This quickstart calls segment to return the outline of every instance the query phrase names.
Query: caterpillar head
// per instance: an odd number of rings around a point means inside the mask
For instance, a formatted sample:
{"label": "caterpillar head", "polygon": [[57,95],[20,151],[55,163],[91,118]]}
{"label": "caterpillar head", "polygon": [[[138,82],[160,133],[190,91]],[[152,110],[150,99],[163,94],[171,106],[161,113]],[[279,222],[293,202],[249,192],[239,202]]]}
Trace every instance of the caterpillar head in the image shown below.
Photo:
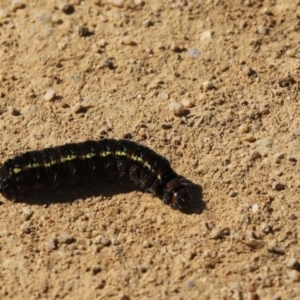
{"label": "caterpillar head", "polygon": [[166,188],[164,191],[163,200],[165,203],[169,204],[172,208],[177,209],[184,210],[182,209],[186,208],[189,203],[189,195],[187,190],[184,184],[177,178],[172,180],[167,183]]}

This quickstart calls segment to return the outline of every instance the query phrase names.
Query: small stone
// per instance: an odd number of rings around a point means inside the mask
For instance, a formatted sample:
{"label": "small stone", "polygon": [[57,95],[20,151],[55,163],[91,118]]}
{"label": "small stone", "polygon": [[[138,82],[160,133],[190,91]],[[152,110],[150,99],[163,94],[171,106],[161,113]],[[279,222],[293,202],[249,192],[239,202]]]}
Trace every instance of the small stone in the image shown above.
{"label": "small stone", "polygon": [[267,31],[264,25],[259,25],[257,28],[258,33],[264,35],[268,32]]}
{"label": "small stone", "polygon": [[56,249],[57,249],[58,242],[56,238],[54,238],[50,239],[48,242],[47,241],[45,245],[47,253],[48,252],[50,252]]}
{"label": "small stone", "polygon": [[7,109],[9,113],[10,114],[14,116],[19,116],[20,114],[20,112],[12,106],[8,106]]}
{"label": "small stone", "polygon": [[184,114],[185,110],[184,106],[180,103],[176,102],[171,102],[169,106],[169,110],[173,112],[174,114],[174,115],[178,116],[182,116]]}
{"label": "small stone", "polygon": [[252,143],[256,141],[256,138],[251,134],[247,135],[244,139],[244,141]]}
{"label": "small stone", "polygon": [[268,246],[268,251],[272,253],[280,255],[284,255],[285,253],[285,251],[277,246],[275,241],[271,241]]}
{"label": "small stone", "polygon": [[169,94],[165,92],[160,92],[159,95],[160,98],[164,100],[168,100],[169,98]]}
{"label": "small stone", "polygon": [[115,66],[112,60],[108,59],[105,60],[103,65],[105,66],[103,67],[106,67],[112,70],[115,69]]}
{"label": "small stone", "polygon": [[298,219],[296,218],[298,217],[294,214],[291,214],[289,217],[289,219],[294,220]]}
{"label": "small stone", "polygon": [[142,24],[144,27],[150,27],[154,25],[154,24],[151,20],[147,19],[143,21]]}
{"label": "small stone", "polygon": [[296,53],[297,52],[293,49],[288,49],[285,54],[290,57],[295,57]]}
{"label": "small stone", "polygon": [[300,130],[295,130],[293,133],[294,136],[300,136]]}
{"label": "small stone", "polygon": [[90,35],[91,33],[88,28],[88,27],[83,26],[79,26],[78,29],[78,33],[79,37],[86,37]]}
{"label": "small stone", "polygon": [[241,125],[240,125],[239,129],[238,129],[240,133],[248,133],[249,131],[249,126],[247,124],[243,124]]}
{"label": "small stone", "polygon": [[100,271],[101,273],[101,267],[98,265],[94,265],[92,268],[92,274],[95,275],[99,273]]}
{"label": "small stone", "polygon": [[285,264],[289,269],[300,270],[300,263],[294,258],[289,258],[285,260]]}
{"label": "small stone", "polygon": [[210,41],[212,39],[213,33],[212,31],[208,30],[207,31],[203,31],[201,34],[200,39],[200,41],[204,42],[202,41]]}
{"label": "small stone", "polygon": [[210,81],[206,81],[202,83],[203,88],[206,90],[210,90],[214,88],[214,86],[212,82]]}
{"label": "small stone", "polygon": [[186,108],[190,108],[194,106],[194,101],[192,99],[188,98],[183,98],[181,101],[182,105]]}
{"label": "small stone", "polygon": [[24,2],[20,0],[11,0],[11,5],[13,10],[16,10],[25,8],[26,6]]}
{"label": "small stone", "polygon": [[232,190],[229,192],[229,196],[232,197],[236,197],[237,195],[238,194],[236,190]]}
{"label": "small stone", "polygon": [[218,239],[222,237],[223,236],[223,232],[222,229],[218,228],[214,228],[210,233],[209,235],[211,239]]}
{"label": "small stone", "polygon": [[120,8],[124,6],[125,0],[108,0],[107,3],[112,5],[116,7],[119,7]]}
{"label": "small stone", "polygon": [[77,114],[78,113],[83,112],[85,109],[85,107],[78,103],[76,104],[72,107],[73,112]]}
{"label": "small stone", "polygon": [[284,190],[285,189],[285,185],[277,181],[274,181],[272,184],[272,189],[278,191]]}
{"label": "small stone", "polygon": [[173,42],[170,46],[170,50],[174,52],[181,52],[182,51],[181,47],[174,43]]}
{"label": "small stone", "polygon": [[111,240],[105,237],[101,238],[100,242],[102,245],[107,247],[111,245]]}
{"label": "small stone", "polygon": [[289,155],[287,157],[288,162],[289,161],[295,163],[297,162],[297,159],[296,158]]}
{"label": "small stone", "polygon": [[259,205],[255,203],[256,204],[253,204],[251,208],[252,208],[252,212],[255,213],[259,210]]}
{"label": "small stone", "polygon": [[256,73],[255,72],[255,71],[248,66],[244,66],[242,70],[243,74],[250,77],[251,76]]}
{"label": "small stone", "polygon": [[54,89],[50,88],[49,88],[43,96],[44,100],[49,101],[53,100],[54,96],[55,98],[56,93]]}
{"label": "small stone", "polygon": [[300,274],[299,272],[295,270],[292,270],[288,272],[288,275],[293,282],[299,282],[300,280]]}
{"label": "small stone", "polygon": [[273,231],[271,226],[265,223],[264,222],[261,226],[262,231],[267,234],[272,232]]}
{"label": "small stone", "polygon": [[130,45],[132,46],[136,44],[133,40],[133,37],[131,36],[125,35],[127,36],[124,36],[122,40],[122,44],[126,45]]}
{"label": "small stone", "polygon": [[75,10],[73,6],[64,1],[62,1],[59,5],[59,9],[66,14],[69,15],[73,13],[74,13]]}
{"label": "small stone", "polygon": [[28,207],[23,207],[22,209],[25,220],[29,220],[32,216],[33,215],[33,211]]}
{"label": "small stone", "polygon": [[0,18],[4,18],[8,17],[9,14],[7,10],[1,9],[0,10]]}
{"label": "small stone", "polygon": [[57,241],[62,244],[64,243],[65,244],[70,244],[76,241],[76,240],[73,236],[67,235],[62,235],[58,237],[57,236]]}
{"label": "small stone", "polygon": [[262,156],[258,151],[254,151],[251,155],[251,159],[254,160],[261,158]]}

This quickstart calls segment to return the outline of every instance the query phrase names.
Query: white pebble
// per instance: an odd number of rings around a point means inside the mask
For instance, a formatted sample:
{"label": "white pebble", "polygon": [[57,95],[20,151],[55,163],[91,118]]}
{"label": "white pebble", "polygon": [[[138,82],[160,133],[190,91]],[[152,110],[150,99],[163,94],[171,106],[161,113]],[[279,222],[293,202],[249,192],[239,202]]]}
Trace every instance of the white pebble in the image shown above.
{"label": "white pebble", "polygon": [[257,29],[258,33],[264,35],[268,32],[267,31],[265,27],[266,26],[260,25],[259,25]]}
{"label": "white pebble", "polygon": [[134,43],[132,36],[124,36],[122,40],[122,44],[127,45],[135,45],[135,41]]}
{"label": "white pebble", "polygon": [[185,110],[183,105],[181,103],[175,102],[171,102],[169,106],[169,110],[173,112],[176,116],[181,116],[183,115]]}
{"label": "white pebble", "polygon": [[26,220],[29,220],[33,214],[33,212],[29,207],[25,207],[22,209],[23,213],[23,214]]}
{"label": "white pebble", "polygon": [[125,2],[125,0],[108,0],[107,3],[117,7],[123,7]]}
{"label": "white pebble", "polygon": [[212,39],[213,32],[209,30],[205,31],[204,30],[201,34],[200,39],[201,41],[210,40]]}
{"label": "white pebble", "polygon": [[253,204],[252,207],[252,212],[255,213],[259,210],[259,208],[258,204]]}
{"label": "white pebble", "polygon": [[242,124],[239,128],[239,132],[242,133],[248,133],[249,131],[249,126],[246,124]]}
{"label": "white pebble", "polygon": [[194,106],[194,103],[192,99],[188,98],[183,98],[181,102],[184,107],[186,108],[190,108]]}
{"label": "white pebble", "polygon": [[290,57],[294,57],[296,53],[297,52],[293,49],[288,49],[285,54]]}
{"label": "white pebble", "polygon": [[299,282],[300,278],[300,276],[299,272],[295,270],[292,270],[288,272],[288,274],[290,278],[293,282]]}
{"label": "white pebble", "polygon": [[50,101],[55,97],[55,90],[51,88],[49,88],[46,92],[43,97],[45,99],[43,100]]}
{"label": "white pebble", "polygon": [[21,0],[11,0],[11,5],[13,9],[14,10],[21,9],[25,7],[24,1],[23,3]]}
{"label": "white pebble", "polygon": [[160,98],[164,100],[168,100],[169,98],[169,94],[165,92],[160,92],[159,95]]}
{"label": "white pebble", "polygon": [[214,88],[214,86],[212,82],[210,81],[206,81],[202,84],[204,88],[204,89],[209,90]]}

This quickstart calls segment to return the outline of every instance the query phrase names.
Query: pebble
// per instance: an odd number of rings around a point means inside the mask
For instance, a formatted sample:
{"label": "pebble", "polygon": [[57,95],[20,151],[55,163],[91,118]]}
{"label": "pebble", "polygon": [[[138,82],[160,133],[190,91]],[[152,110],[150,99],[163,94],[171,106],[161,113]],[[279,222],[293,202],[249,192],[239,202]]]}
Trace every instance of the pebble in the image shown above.
{"label": "pebble", "polygon": [[10,114],[14,116],[19,116],[20,114],[20,112],[12,106],[8,106],[7,109],[9,113]]}
{"label": "pebble", "polygon": [[150,27],[154,25],[154,24],[151,20],[147,19],[143,21],[142,24],[144,27]]}
{"label": "pebble", "polygon": [[289,155],[288,154],[287,159],[288,161],[296,163],[297,161],[297,159],[296,158]]}
{"label": "pebble", "polygon": [[213,32],[209,30],[205,31],[204,30],[201,34],[200,39],[202,41],[208,41],[212,39]]}
{"label": "pebble", "polygon": [[16,10],[25,8],[26,4],[25,6],[25,3],[20,0],[11,0],[11,5],[13,10]]}
{"label": "pebble", "polygon": [[160,92],[159,95],[160,98],[164,100],[168,100],[169,98],[169,94],[165,92]]}
{"label": "pebble", "polygon": [[173,112],[174,114],[174,115],[178,116],[182,116],[184,114],[185,110],[184,106],[180,103],[176,102],[171,102],[169,106],[169,110]]}
{"label": "pebble", "polygon": [[261,226],[262,231],[267,234],[272,232],[273,231],[271,226],[265,223],[264,222]]}
{"label": "pebble", "polygon": [[105,237],[101,238],[100,242],[102,245],[107,247],[111,245],[111,240]]}
{"label": "pebble", "polygon": [[49,88],[43,96],[44,100],[49,101],[53,100],[54,96],[55,98],[56,93],[54,89],[50,88]]}
{"label": "pebble", "polygon": [[193,58],[196,58],[200,55],[200,51],[198,49],[194,48],[190,49],[189,49],[187,53],[188,55],[189,56]]}
{"label": "pebble", "polygon": [[6,18],[9,14],[7,10],[1,9],[0,10],[0,18]]}
{"label": "pebble", "polygon": [[264,35],[268,32],[267,31],[264,25],[259,25],[257,28],[258,33]]}
{"label": "pebble", "polygon": [[242,70],[243,74],[250,77],[251,76],[256,72],[248,66],[244,66]]}
{"label": "pebble", "polygon": [[251,134],[247,135],[244,139],[244,141],[252,143],[256,141],[256,138]]}
{"label": "pebble", "polygon": [[271,241],[268,246],[268,251],[275,254],[281,255],[285,254],[285,251],[277,246],[276,247],[276,243],[275,241]]}
{"label": "pebble", "polygon": [[99,273],[99,271],[100,273],[102,269],[101,268],[99,265],[94,265],[92,268],[92,274],[95,275]]}
{"label": "pebble", "polygon": [[190,108],[194,106],[194,101],[192,99],[188,98],[183,98],[181,101],[182,105],[186,108]]}
{"label": "pebble", "polygon": [[292,270],[288,272],[288,275],[293,282],[299,282],[300,280],[300,274],[299,272],[295,270]]}
{"label": "pebble", "polygon": [[73,6],[64,1],[62,1],[61,3],[60,1],[59,8],[60,10],[66,14],[69,15],[73,13],[75,11]]}
{"label": "pebble", "polygon": [[122,44],[125,45],[130,45],[132,46],[137,44],[135,43],[132,36],[129,36],[127,35],[123,37],[122,40]]}
{"label": "pebble", "polygon": [[82,105],[78,103],[76,104],[72,107],[73,112],[75,113],[79,113],[85,110],[86,108]]}
{"label": "pebble", "polygon": [[285,260],[285,264],[287,267],[287,268],[291,269],[300,270],[300,263],[294,258],[289,258]]}
{"label": "pebble", "polygon": [[88,28],[88,27],[83,26],[79,26],[78,29],[78,33],[79,37],[85,37],[90,35],[91,33]]}
{"label": "pebble", "polygon": [[277,181],[274,181],[272,184],[272,189],[278,191],[284,190],[285,189],[285,185]]}
{"label": "pebble", "polygon": [[249,126],[247,124],[243,124],[241,125],[240,125],[239,129],[238,129],[240,133],[248,133],[249,131]]}
{"label": "pebble", "polygon": [[259,205],[257,204],[253,204],[252,207],[252,212],[255,213],[259,210]]}
{"label": "pebble", "polygon": [[214,86],[212,82],[210,81],[206,81],[202,83],[203,88],[206,90],[210,90],[214,88]]}
{"label": "pebble", "polygon": [[124,6],[125,0],[108,0],[107,3],[112,5],[116,7],[119,7],[120,8]]}
{"label": "pebble", "polygon": [[170,46],[170,50],[174,52],[181,52],[182,50],[182,48],[178,45],[174,43],[173,42]]}
{"label": "pebble", "polygon": [[285,54],[290,57],[295,57],[296,51],[293,49],[288,49]]}
{"label": "pebble", "polygon": [[236,190],[232,190],[229,192],[229,196],[232,197],[236,197],[237,195],[238,194]]}
{"label": "pebble", "polygon": [[251,159],[254,160],[261,158],[262,156],[258,151],[254,151],[251,155]]}
{"label": "pebble", "polygon": [[51,239],[47,242],[46,243],[45,245],[47,253],[48,252],[50,252],[58,248],[57,247],[58,242],[56,238],[53,238]]}
{"label": "pebble", "polygon": [[25,218],[25,220],[29,220],[32,216],[33,215],[33,211],[28,207],[24,207],[22,208],[23,214],[23,215]]}
{"label": "pebble", "polygon": [[222,229],[218,228],[214,228],[210,233],[209,235],[211,239],[218,239],[222,237],[223,236],[223,232]]}
{"label": "pebble", "polygon": [[73,236],[65,234],[66,235],[62,235],[58,237],[57,238],[57,242],[61,243],[62,244],[70,244],[76,241],[76,240]]}

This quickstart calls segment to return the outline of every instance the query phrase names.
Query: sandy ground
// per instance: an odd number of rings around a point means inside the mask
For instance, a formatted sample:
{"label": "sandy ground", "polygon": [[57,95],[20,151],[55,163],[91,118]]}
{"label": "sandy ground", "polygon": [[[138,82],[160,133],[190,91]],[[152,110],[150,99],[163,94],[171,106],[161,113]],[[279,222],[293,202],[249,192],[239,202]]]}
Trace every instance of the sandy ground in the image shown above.
{"label": "sandy ground", "polygon": [[[80,185],[66,189],[60,188],[21,202],[10,202],[1,195],[0,224],[0,299],[219,299],[300,299],[300,262],[299,230],[300,226],[300,153],[300,106],[300,0],[281,0],[109,1],[124,3],[121,8],[102,1],[72,1],[68,4],[57,1],[8,1],[0,0],[0,106],[1,162],[25,151],[100,138],[129,138],[150,147],[170,160],[173,168],[197,187],[193,202],[203,202],[204,210],[186,214],[172,209],[156,197],[127,186],[118,179],[98,186]],[[172,102],[184,104],[185,110],[177,117],[169,107]]]}

